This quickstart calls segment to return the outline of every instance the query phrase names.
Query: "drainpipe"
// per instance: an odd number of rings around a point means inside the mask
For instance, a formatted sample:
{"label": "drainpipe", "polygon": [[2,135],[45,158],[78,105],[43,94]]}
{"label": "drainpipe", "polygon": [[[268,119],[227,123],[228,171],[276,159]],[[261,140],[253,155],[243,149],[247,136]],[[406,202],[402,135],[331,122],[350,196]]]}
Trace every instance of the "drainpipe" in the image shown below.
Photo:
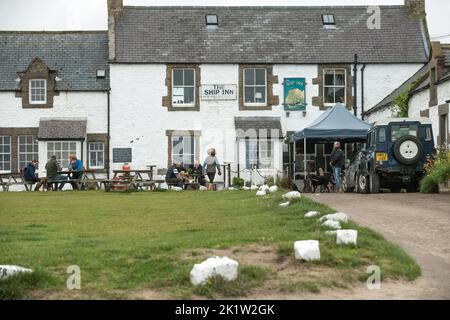
{"label": "drainpipe", "polygon": [[109,181],[110,177],[110,155],[111,157],[110,148],[110,87],[107,92],[107,144],[108,160],[106,164],[107,174],[107,178]]}
{"label": "drainpipe", "polygon": [[365,63],[364,63],[361,69],[361,119],[364,120],[364,72],[366,65]]}
{"label": "drainpipe", "polygon": [[354,115],[357,116],[357,62],[358,64],[357,54],[354,54],[354,58],[353,77],[353,92],[354,90],[353,97],[353,105]]}

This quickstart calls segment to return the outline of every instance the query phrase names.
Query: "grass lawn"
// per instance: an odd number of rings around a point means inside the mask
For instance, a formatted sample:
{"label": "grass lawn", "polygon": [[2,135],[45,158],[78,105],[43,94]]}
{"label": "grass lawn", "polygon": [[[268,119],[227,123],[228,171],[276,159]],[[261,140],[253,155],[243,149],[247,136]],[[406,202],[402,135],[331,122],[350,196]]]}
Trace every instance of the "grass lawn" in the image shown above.
{"label": "grass lawn", "polygon": [[[367,281],[366,267],[373,264],[380,266],[383,278],[412,280],[420,275],[420,268],[401,248],[388,242],[376,233],[349,222],[343,228],[356,228],[359,232],[358,247],[336,246],[335,237],[325,235],[324,230],[315,220],[304,219],[303,214],[311,209],[332,214],[332,209],[303,197],[287,208],[278,208],[282,192],[261,198],[248,191],[193,192],[145,192],[123,193],[87,191],[83,192],[33,193],[0,193],[0,264],[14,264],[37,270],[33,275],[25,275],[0,281],[0,298],[120,298],[161,297],[188,298],[200,295],[208,297],[245,296],[250,297],[259,290],[278,292],[318,291],[324,287],[348,287],[358,281]],[[217,278],[204,286],[192,287],[189,281],[189,271],[194,265],[212,254],[225,254],[240,261],[239,281],[227,284]],[[307,239],[320,239],[321,261],[312,263],[297,262],[293,256],[293,242]],[[81,290],[66,290],[67,267],[71,265],[78,265],[81,270]],[[144,295],[152,291],[156,296]]]}

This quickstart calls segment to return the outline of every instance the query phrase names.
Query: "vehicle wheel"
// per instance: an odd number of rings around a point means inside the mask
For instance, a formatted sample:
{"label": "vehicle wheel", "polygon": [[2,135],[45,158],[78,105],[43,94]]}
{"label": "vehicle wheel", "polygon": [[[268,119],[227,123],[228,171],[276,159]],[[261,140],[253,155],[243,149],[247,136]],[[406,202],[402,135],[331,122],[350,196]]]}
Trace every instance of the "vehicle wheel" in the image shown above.
{"label": "vehicle wheel", "polygon": [[345,174],[342,180],[342,183],[343,191],[347,193],[350,193],[354,191],[354,187],[349,187],[348,184],[347,177]]}
{"label": "vehicle wheel", "polygon": [[369,181],[370,183],[370,193],[379,193],[380,191],[380,179],[378,175],[372,170],[371,169]]}
{"label": "vehicle wheel", "polygon": [[422,152],[422,146],[418,138],[414,136],[410,135],[400,137],[394,144],[393,147],[393,154],[397,161],[401,163],[406,165],[410,165],[415,163],[421,158]]}
{"label": "vehicle wheel", "polygon": [[418,184],[416,183],[411,183],[406,187],[406,191],[409,193],[419,192],[418,191]]}
{"label": "vehicle wheel", "polygon": [[358,174],[357,185],[357,191],[360,193],[366,194],[369,193],[370,189],[369,188],[369,176],[366,176],[362,174]]}

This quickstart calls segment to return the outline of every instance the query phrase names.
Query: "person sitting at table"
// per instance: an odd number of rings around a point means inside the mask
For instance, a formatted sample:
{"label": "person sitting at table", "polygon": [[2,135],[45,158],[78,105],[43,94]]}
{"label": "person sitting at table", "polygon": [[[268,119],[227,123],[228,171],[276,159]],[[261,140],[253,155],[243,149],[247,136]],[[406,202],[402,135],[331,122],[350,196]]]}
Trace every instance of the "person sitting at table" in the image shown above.
{"label": "person sitting at table", "polygon": [[217,170],[219,177],[221,174],[220,165],[218,160],[216,157],[216,151],[213,147],[207,150],[208,155],[205,160],[203,166],[206,173],[209,179],[209,182],[213,184],[215,176],[217,168]]}
{"label": "person sitting at table", "polygon": [[[69,158],[69,170],[71,173],[71,180],[79,180],[82,176],[83,165],[81,160],[76,157],[75,155],[71,155]],[[72,181],[70,181],[71,187],[72,185],[73,190],[78,190],[78,186],[76,182]]]}
{"label": "person sitting at table", "polygon": [[206,182],[203,172],[203,167],[200,163],[199,160],[195,160],[193,166],[192,164],[190,168],[192,174],[197,177],[197,181],[201,186],[205,186]]}
{"label": "person sitting at table", "polygon": [[[54,156],[53,154],[48,162],[47,162],[45,167],[47,175],[47,180],[56,182],[57,181],[62,181],[67,180],[67,177],[66,177],[62,175],[58,175],[58,171],[62,170],[62,169],[61,165],[57,162],[55,154]],[[61,183],[59,187],[57,188],[61,191],[65,183]]]}
{"label": "person sitting at table", "polygon": [[38,164],[38,160],[34,159],[27,166],[24,170],[24,180],[29,183],[36,183],[35,190],[35,191],[39,191],[39,190],[41,186],[46,184],[46,178],[38,178],[36,175],[36,169]]}
{"label": "person sitting at table", "polygon": [[173,165],[168,168],[165,178],[166,184],[169,186],[177,186],[183,188],[184,183],[184,179],[182,176],[182,172],[186,171],[185,170],[182,166],[180,161],[175,161]]}

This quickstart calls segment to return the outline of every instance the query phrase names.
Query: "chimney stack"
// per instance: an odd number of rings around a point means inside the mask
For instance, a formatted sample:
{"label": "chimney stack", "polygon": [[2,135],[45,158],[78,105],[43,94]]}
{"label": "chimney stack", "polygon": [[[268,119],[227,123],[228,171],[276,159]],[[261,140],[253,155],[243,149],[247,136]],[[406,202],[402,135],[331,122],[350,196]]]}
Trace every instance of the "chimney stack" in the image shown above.
{"label": "chimney stack", "polygon": [[414,18],[424,18],[426,14],[425,11],[425,0],[405,0],[404,4],[406,8],[408,15]]}
{"label": "chimney stack", "polygon": [[117,20],[122,16],[123,10],[123,0],[107,0],[108,18],[108,37],[109,57],[109,61],[111,62],[115,61],[116,57],[115,38],[115,28]]}

